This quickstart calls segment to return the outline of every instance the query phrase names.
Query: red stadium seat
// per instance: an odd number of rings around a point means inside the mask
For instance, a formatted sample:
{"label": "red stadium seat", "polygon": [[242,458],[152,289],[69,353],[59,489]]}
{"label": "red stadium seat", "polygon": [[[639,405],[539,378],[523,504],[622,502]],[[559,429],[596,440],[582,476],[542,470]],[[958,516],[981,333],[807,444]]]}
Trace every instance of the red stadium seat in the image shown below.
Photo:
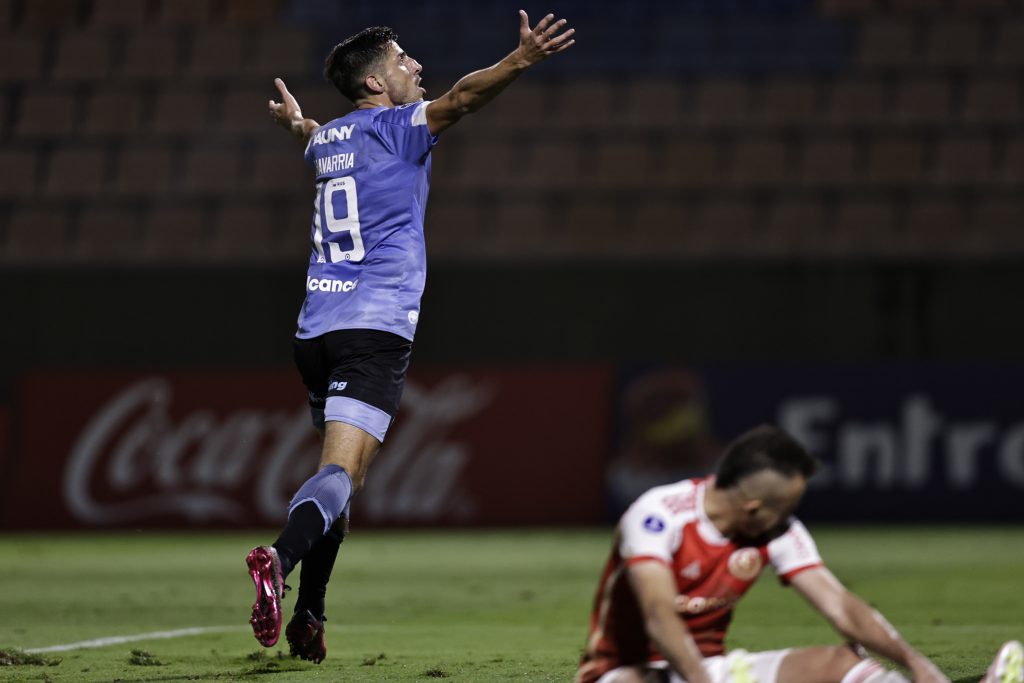
{"label": "red stadium seat", "polygon": [[187,70],[187,76],[198,79],[216,79],[231,80],[244,70],[244,34],[241,30],[225,29],[203,29],[193,32]]}
{"label": "red stadium seat", "polygon": [[94,198],[104,190],[106,182],[106,154],[104,149],[71,147],[57,148],[51,155],[48,164],[48,174],[43,186],[43,192],[47,197],[58,198]]}
{"label": "red stadium seat", "polygon": [[211,98],[206,89],[196,89],[184,88],[172,82],[158,94],[155,102],[152,132],[162,135],[194,135],[206,131],[210,126]]}
{"label": "red stadium seat", "polygon": [[720,183],[723,178],[720,146],[715,142],[707,140],[671,140],[667,146],[664,164],[658,183],[661,187],[672,188],[702,188],[713,187]]}
{"label": "red stadium seat", "polygon": [[966,90],[963,118],[965,122],[972,124],[1012,125],[1018,123],[1022,115],[1021,100],[1021,85],[1019,79],[1007,78],[982,78],[970,82]]}
{"label": "red stadium seat", "polygon": [[790,151],[787,143],[777,139],[762,139],[758,140],[737,142],[732,149],[732,168],[729,181],[738,187],[751,188],[767,188],[785,186],[790,180]]}
{"label": "red stadium seat", "polygon": [[42,70],[45,47],[45,42],[37,36],[29,37],[5,34],[0,42],[0,84],[20,82],[36,82],[40,77]]}
{"label": "red stadium seat", "polygon": [[912,65],[918,61],[914,51],[915,37],[915,27],[911,22],[898,20],[870,18],[862,24],[859,44],[860,62],[864,67],[875,68],[893,67],[904,68]]}
{"label": "red stadium seat", "polygon": [[71,258],[90,263],[123,262],[132,262],[138,260],[142,244],[142,225],[137,211],[121,208],[86,208],[79,214],[77,237]]}
{"label": "red stadium seat", "polygon": [[182,189],[185,193],[202,196],[211,195],[222,196],[238,190],[243,168],[242,157],[238,148],[209,147],[204,145],[199,145],[186,152],[182,180]]}
{"label": "red stadium seat", "polygon": [[37,153],[32,149],[12,149],[6,147],[0,150],[0,198],[22,200],[33,197],[36,187],[36,178],[39,162]]}
{"label": "red stadium seat", "polygon": [[175,165],[174,150],[169,146],[158,147],[130,144],[123,147],[116,156],[114,181],[112,187],[112,192],[115,196],[130,198],[160,198],[171,190],[174,180]]}
{"label": "red stadium seat", "polygon": [[74,94],[68,91],[43,89],[24,91],[18,103],[14,131],[16,137],[25,138],[39,138],[58,139],[70,135],[74,126],[76,105]]}
{"label": "red stadium seat", "polygon": [[69,252],[68,237],[68,215],[66,210],[54,208],[24,208],[16,207],[12,211],[7,230],[6,239],[2,247],[2,259],[8,263],[53,263],[64,259]]}
{"label": "red stadium seat", "polygon": [[840,127],[859,126],[872,126],[882,122],[884,115],[883,87],[879,81],[869,80],[836,80],[831,86],[827,105],[829,122]]}
{"label": "red stadium seat", "polygon": [[66,34],[57,42],[56,61],[51,74],[52,81],[60,82],[83,82],[103,80],[110,72],[112,48],[110,39],[102,33],[85,32]]}
{"label": "red stadium seat", "polygon": [[206,215],[200,208],[192,206],[171,206],[158,204],[150,209],[143,221],[143,237],[140,256],[146,260],[167,263],[192,263],[205,260],[207,221]]}
{"label": "red stadium seat", "polygon": [[895,120],[901,123],[943,125],[949,121],[952,101],[952,90],[949,82],[944,79],[926,78],[928,79],[915,79],[906,81],[898,88],[895,106]]}
{"label": "red stadium seat", "polygon": [[137,90],[120,88],[112,89],[97,88],[93,90],[86,103],[82,124],[82,133],[90,136],[119,138],[133,135],[141,129],[143,105],[141,94]]}
{"label": "red stadium seat", "polygon": [[871,141],[867,151],[867,182],[871,185],[885,187],[905,187],[921,183],[924,167],[924,150],[923,145],[911,139],[901,138],[887,138]]}
{"label": "red stadium seat", "polygon": [[820,188],[843,188],[852,186],[856,179],[855,163],[856,159],[856,148],[851,139],[841,138],[837,139],[817,139],[806,142],[799,151],[797,175],[801,186]]}
{"label": "red stadium seat", "polygon": [[147,19],[148,3],[137,0],[93,0],[91,13],[88,18],[88,23],[97,28],[134,28],[143,26]]}
{"label": "red stadium seat", "polygon": [[980,187],[986,185],[992,177],[993,153],[991,142],[987,139],[978,137],[965,138],[960,137],[941,141],[937,147],[934,174],[935,182],[942,186],[965,187]]}
{"label": "red stadium seat", "polygon": [[176,34],[169,31],[130,32],[125,39],[123,63],[118,75],[129,80],[160,81],[171,79],[179,73],[179,42]]}

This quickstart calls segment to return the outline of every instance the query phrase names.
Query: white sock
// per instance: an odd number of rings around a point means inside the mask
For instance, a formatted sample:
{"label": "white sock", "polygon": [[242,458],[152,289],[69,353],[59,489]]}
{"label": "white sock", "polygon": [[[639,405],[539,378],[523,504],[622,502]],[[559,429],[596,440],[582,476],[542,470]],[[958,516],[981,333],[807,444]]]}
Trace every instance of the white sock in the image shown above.
{"label": "white sock", "polygon": [[870,659],[863,659],[850,669],[843,677],[841,683],[877,683],[878,676],[886,674],[887,670],[878,663]]}

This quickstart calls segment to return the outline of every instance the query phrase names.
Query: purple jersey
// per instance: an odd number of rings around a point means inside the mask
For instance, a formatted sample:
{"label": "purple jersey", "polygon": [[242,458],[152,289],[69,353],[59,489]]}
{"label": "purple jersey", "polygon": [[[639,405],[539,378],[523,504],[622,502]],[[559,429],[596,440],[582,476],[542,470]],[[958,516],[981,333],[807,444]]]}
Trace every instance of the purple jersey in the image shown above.
{"label": "purple jersey", "polygon": [[311,338],[338,329],[371,329],[392,332],[412,341],[418,318],[426,271],[423,226],[431,169],[430,152],[437,140],[426,126],[426,101],[390,108],[359,109],[319,127],[310,139],[304,156],[317,173],[312,228],[312,252],[306,278],[307,294],[298,319],[298,338]]}

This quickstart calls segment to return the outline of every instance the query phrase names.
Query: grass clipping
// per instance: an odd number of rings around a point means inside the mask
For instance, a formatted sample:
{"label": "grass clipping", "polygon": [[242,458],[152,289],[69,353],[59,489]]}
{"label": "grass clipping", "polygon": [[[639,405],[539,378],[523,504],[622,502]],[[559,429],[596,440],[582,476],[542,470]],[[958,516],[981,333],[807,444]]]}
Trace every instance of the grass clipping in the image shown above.
{"label": "grass clipping", "polygon": [[61,658],[47,658],[39,655],[27,653],[21,650],[15,649],[0,649],[0,666],[55,666],[61,663]]}

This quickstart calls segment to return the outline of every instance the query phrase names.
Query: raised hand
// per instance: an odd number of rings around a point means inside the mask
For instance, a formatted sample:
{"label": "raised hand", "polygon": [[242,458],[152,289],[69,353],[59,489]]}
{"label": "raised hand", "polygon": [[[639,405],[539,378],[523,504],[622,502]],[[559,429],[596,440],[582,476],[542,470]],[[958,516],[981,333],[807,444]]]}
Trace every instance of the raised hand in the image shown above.
{"label": "raised hand", "polygon": [[572,37],[575,32],[574,28],[565,29],[567,21],[563,18],[556,21],[553,14],[549,14],[539,21],[536,27],[530,28],[528,14],[523,10],[519,10],[520,20],[520,44],[516,51],[520,59],[528,66],[538,63],[550,56],[566,50],[576,42]]}
{"label": "raised hand", "polygon": [[294,96],[289,92],[282,79],[276,77],[274,81],[283,101],[279,103],[269,99],[269,113],[273,120],[298,138],[304,141],[308,138],[310,132],[319,125],[313,120],[304,118],[300,107]]}

